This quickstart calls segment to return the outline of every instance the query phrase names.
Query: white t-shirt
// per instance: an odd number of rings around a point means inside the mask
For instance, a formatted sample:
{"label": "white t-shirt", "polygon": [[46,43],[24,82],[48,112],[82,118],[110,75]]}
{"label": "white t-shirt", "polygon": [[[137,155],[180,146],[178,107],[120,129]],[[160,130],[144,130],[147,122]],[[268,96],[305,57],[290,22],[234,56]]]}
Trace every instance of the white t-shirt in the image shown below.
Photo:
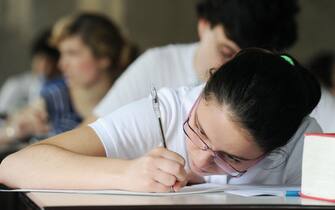
{"label": "white t-shirt", "polygon": [[[154,113],[152,105],[151,96],[127,105],[104,117],[99,119],[90,125],[100,139],[105,149],[106,156],[111,158],[132,159],[142,156],[151,150],[162,145],[162,138],[160,132],[158,121]],[[306,117],[298,130],[290,140],[288,144],[281,148],[285,155],[277,154],[270,155],[251,168],[240,178],[231,178],[224,175],[205,176],[207,182],[221,183],[240,184],[300,184],[301,176],[301,168],[303,141],[303,134],[307,132],[320,132],[320,128],[316,121],[310,117]],[[176,90],[164,88],[158,92],[163,128],[166,137],[166,141],[168,149],[178,153],[186,159],[186,167],[189,168],[185,142],[186,140],[182,127],[183,123],[187,117],[192,106],[203,89],[203,85],[191,88],[182,87]]]}
{"label": "white t-shirt", "polygon": [[323,88],[321,90],[321,97],[319,102],[317,106],[310,115],[313,117],[317,120],[324,132],[335,133],[335,96],[334,96],[327,90]]}
{"label": "white t-shirt", "polygon": [[192,44],[185,44],[171,45],[150,49],[143,54],[133,63],[126,70],[115,83],[106,95],[96,107],[93,111],[93,114],[99,117],[107,115],[118,108],[131,102],[147,96],[150,92],[152,86],[154,86],[158,89],[164,87],[176,88],[182,86],[192,86],[200,84],[198,77],[194,69],[193,64],[196,49],[198,44],[194,43]]}

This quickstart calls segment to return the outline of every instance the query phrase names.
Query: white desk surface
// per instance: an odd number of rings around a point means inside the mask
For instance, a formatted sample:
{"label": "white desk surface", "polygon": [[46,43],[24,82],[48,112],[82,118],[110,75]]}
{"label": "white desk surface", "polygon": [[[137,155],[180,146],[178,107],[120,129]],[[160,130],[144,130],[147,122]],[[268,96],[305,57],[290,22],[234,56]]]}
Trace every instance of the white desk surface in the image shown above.
{"label": "white desk surface", "polygon": [[222,192],[220,193],[213,193],[189,195],[169,196],[160,197],[144,196],[114,195],[100,195],[53,193],[39,193],[35,192],[26,194],[39,208],[54,206],[52,207],[71,206],[129,206],[136,205],[134,206],[157,205],[301,205],[302,207],[307,205],[318,206],[333,206],[335,209],[335,203],[314,200],[297,197],[279,197],[269,196],[247,197],[243,197],[235,195],[226,194]]}

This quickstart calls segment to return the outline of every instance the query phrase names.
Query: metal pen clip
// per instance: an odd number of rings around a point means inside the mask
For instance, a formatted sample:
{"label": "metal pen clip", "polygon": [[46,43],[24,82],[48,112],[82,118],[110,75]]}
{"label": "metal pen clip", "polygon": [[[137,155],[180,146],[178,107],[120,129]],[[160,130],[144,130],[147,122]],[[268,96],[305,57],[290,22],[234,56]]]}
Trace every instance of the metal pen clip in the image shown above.
{"label": "metal pen clip", "polygon": [[159,117],[160,119],[161,115],[159,107],[159,104],[157,92],[155,87],[152,87],[151,91],[152,101],[154,111],[156,115],[156,117]]}

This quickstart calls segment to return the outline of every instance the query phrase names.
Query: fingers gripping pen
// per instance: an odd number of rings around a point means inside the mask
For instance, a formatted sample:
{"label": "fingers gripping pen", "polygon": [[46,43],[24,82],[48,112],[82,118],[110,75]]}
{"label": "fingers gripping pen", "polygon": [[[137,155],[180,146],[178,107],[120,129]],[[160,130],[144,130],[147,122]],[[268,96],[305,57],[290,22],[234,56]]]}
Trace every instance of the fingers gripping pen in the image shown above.
{"label": "fingers gripping pen", "polygon": [[[151,93],[152,101],[153,108],[156,116],[158,120],[161,134],[163,146],[167,149],[166,141],[165,136],[163,130],[163,128],[162,123],[160,110],[159,103],[158,95],[155,87],[152,87]],[[171,192],[175,192],[175,191],[172,185],[171,188]]]}

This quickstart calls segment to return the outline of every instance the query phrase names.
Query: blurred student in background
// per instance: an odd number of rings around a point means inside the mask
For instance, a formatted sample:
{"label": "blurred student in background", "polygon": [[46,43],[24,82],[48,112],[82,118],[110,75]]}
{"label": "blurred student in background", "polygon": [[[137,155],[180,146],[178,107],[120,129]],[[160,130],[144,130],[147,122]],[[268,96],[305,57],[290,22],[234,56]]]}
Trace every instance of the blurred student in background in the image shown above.
{"label": "blurred student in background", "polygon": [[36,99],[40,94],[41,89],[43,85],[47,80],[51,80],[60,75],[60,72],[57,66],[58,61],[59,57],[59,53],[57,49],[51,46],[48,42],[50,37],[51,31],[50,29],[41,33],[33,42],[31,50],[31,70],[18,75],[13,76],[7,79],[1,89],[0,94],[0,112],[3,116],[12,114],[21,109],[28,104]]}
{"label": "blurred student in background", "polygon": [[17,124],[17,120],[22,113],[22,109],[27,106],[39,97],[42,87],[47,83],[61,77],[61,73],[57,65],[60,55],[58,50],[50,45],[49,42],[51,32],[50,28],[40,34],[33,42],[31,50],[31,71],[8,78],[0,91],[0,111],[2,119],[2,122],[0,130],[0,144],[10,141],[14,136],[15,130],[18,130],[12,126]]}
{"label": "blurred student in background", "polygon": [[60,21],[55,25],[50,42],[59,49],[61,56],[59,63],[64,79],[48,84],[42,89],[40,99],[35,102],[33,106],[24,113],[21,118],[19,124],[21,129],[17,130],[16,135],[20,137],[32,135],[53,135],[73,129],[86,117],[90,114],[96,105],[112,86],[115,81],[121,74],[126,67],[134,58],[136,54],[132,53],[132,49],[122,36],[116,25],[107,17],[99,14],[87,13],[66,17]]}
{"label": "blurred student in background", "polygon": [[318,105],[312,113],[311,115],[318,121],[322,128],[324,132],[335,132],[335,72],[335,53],[331,51],[324,51],[318,53],[310,59],[308,66],[309,68],[319,81],[321,85],[321,89],[322,93],[320,101]]}
{"label": "blurred student in background", "polygon": [[101,117],[134,100],[142,98],[148,94],[152,85],[158,88],[166,86],[174,88],[185,85],[195,85],[207,80],[209,74],[208,70],[212,68],[216,68],[230,60],[240,49],[248,47],[258,47],[281,52],[292,46],[297,37],[297,30],[295,17],[299,10],[299,8],[296,0],[275,0],[271,1],[265,0],[203,0],[197,5],[199,42],[190,44],[178,44],[150,49],[143,54],[129,67],[95,109],[92,116],[85,121],[90,122],[99,117]]}

